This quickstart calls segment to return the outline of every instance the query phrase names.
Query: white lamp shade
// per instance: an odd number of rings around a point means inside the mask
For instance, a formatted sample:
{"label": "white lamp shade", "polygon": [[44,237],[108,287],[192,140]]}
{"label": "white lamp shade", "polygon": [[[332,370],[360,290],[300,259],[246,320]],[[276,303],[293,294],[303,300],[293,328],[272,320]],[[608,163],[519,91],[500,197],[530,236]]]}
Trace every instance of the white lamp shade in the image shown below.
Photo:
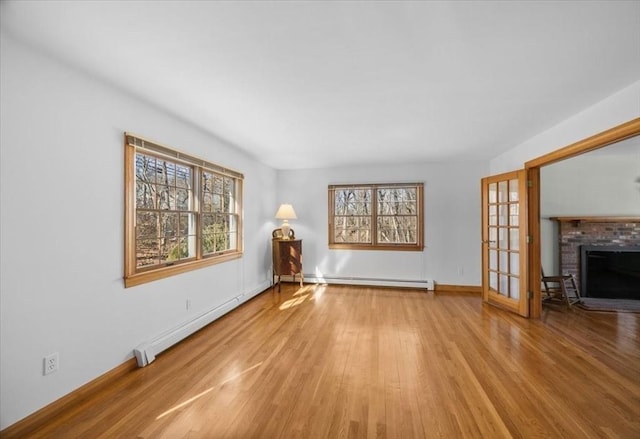
{"label": "white lamp shade", "polygon": [[275,218],[278,219],[288,220],[291,219],[297,219],[297,217],[292,205],[290,204],[281,204],[276,214]]}

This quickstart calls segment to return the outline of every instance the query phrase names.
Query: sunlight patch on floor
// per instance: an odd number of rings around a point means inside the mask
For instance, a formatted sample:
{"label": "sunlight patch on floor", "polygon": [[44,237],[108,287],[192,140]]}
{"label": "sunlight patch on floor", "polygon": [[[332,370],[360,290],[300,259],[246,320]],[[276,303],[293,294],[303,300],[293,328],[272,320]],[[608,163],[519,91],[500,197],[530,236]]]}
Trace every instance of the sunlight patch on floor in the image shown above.
{"label": "sunlight patch on floor", "polygon": [[205,395],[229,382],[234,380],[256,368],[260,366],[264,362],[260,362],[252,366],[237,374],[225,380],[219,384],[211,387],[195,396],[175,406],[161,414],[155,419],[158,420],[171,413],[195,401]]}
{"label": "sunlight patch on floor", "polygon": [[306,301],[312,301],[317,302],[321,300],[324,293],[326,289],[326,285],[309,284],[302,287],[292,294],[292,298],[282,303],[279,307],[280,310],[284,310],[292,308],[300,305]]}
{"label": "sunlight patch on floor", "polygon": [[307,294],[306,294],[301,296],[295,297],[286,301],[282,303],[279,307],[280,310],[284,310],[292,308],[301,304],[311,295]]}

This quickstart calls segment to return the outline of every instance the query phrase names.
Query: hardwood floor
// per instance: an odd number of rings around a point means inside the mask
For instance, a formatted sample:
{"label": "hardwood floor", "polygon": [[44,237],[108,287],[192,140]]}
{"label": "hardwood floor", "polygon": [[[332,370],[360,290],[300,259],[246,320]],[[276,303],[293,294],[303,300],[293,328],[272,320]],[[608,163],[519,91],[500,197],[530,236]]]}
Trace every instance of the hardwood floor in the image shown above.
{"label": "hardwood floor", "polygon": [[81,402],[27,437],[38,438],[536,438],[640,438],[640,314],[590,313],[580,310],[544,309],[542,321],[527,320],[481,303],[480,297],[464,295],[437,295],[420,291],[333,286],[284,284],[281,294],[267,291],[158,357],[150,366],[132,372],[112,386]]}

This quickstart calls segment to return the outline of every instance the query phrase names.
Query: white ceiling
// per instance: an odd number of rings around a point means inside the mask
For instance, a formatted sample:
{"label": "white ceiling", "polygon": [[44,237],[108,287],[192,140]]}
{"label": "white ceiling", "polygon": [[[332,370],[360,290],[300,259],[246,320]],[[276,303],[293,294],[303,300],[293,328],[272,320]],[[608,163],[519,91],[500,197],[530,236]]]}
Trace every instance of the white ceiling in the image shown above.
{"label": "white ceiling", "polygon": [[267,164],[282,169],[351,165],[358,163],[406,163],[420,161],[487,160],[640,79],[640,1],[544,1],[341,2],[73,1],[2,1],[1,24],[4,31],[152,103],[240,147]]}

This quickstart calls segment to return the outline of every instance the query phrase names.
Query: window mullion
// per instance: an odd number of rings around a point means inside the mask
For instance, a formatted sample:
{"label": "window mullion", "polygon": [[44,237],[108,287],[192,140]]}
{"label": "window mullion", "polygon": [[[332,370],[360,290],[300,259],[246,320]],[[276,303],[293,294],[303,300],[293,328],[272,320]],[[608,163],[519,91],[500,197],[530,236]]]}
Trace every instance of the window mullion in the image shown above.
{"label": "window mullion", "polygon": [[378,223],[377,219],[378,213],[378,209],[377,207],[378,203],[377,190],[376,186],[372,186],[371,190],[372,194],[372,200],[371,223],[371,231],[372,229],[371,244],[373,246],[378,245],[378,237],[377,233]]}
{"label": "window mullion", "polygon": [[195,212],[196,232],[196,260],[199,260],[203,258],[202,243],[202,211],[203,199],[202,201],[203,194],[201,189],[202,187],[202,168],[193,165],[193,196],[194,204],[193,208]]}

